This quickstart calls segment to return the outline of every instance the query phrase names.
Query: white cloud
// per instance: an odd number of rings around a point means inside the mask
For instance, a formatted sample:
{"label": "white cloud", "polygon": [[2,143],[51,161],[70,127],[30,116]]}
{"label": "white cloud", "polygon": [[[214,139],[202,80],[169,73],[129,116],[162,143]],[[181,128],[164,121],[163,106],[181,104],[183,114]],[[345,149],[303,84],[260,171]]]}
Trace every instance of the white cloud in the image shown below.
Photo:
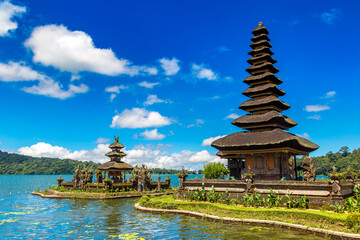
{"label": "white cloud", "polygon": [[165,138],[165,135],[160,133],[159,134],[157,129],[152,129],[154,130],[144,130],[146,131],[139,134],[144,137],[147,140],[161,140]]}
{"label": "white cloud", "polygon": [[129,87],[124,85],[120,85],[118,86],[109,86],[105,88],[105,91],[111,93],[115,93],[119,94],[120,92],[120,88],[121,90],[128,89]]}
{"label": "white cloud", "polygon": [[203,127],[201,126],[205,124],[204,120],[200,119],[196,119],[196,126],[199,127]]}
{"label": "white cloud", "polygon": [[336,92],[334,91],[330,91],[326,93],[325,96],[321,97],[324,98],[333,98],[336,94]]}
{"label": "white cloud", "polygon": [[321,119],[321,116],[316,114],[315,115],[307,117],[308,119],[312,119],[319,120]]}
{"label": "white cloud", "polygon": [[23,90],[25,92],[37,95],[41,95],[56,98],[62,99],[66,99],[80,93],[86,93],[89,89],[87,85],[83,84],[81,84],[78,86],[71,84],[69,86],[68,90],[64,90],[62,85],[58,82],[55,81],[51,79],[49,79],[45,81],[38,81],[40,82],[36,85],[29,87],[24,87]]}
{"label": "white cloud", "polygon": [[219,136],[207,138],[208,139],[204,139],[201,145],[202,146],[210,146],[212,142],[218,139],[225,137],[227,135],[219,135]]}
{"label": "white cloud", "polygon": [[207,68],[206,68],[202,65],[193,64],[192,67],[192,72],[193,76],[194,76],[199,79],[216,80],[218,79],[218,77],[211,69]]}
{"label": "white cloud", "polygon": [[160,84],[159,82],[152,83],[145,81],[138,83],[139,86],[152,89],[153,87]]}
{"label": "white cloud", "polygon": [[116,98],[117,94],[113,93],[110,95],[110,100],[111,102]]}
{"label": "white cloud", "polygon": [[219,46],[221,47],[217,47],[216,50],[220,52],[226,52],[230,51],[230,49],[224,46]]}
{"label": "white cloud", "polygon": [[120,85],[118,86],[109,86],[105,88],[105,91],[111,93],[112,93],[110,97],[111,103],[115,97],[120,93],[120,88],[121,90],[128,89],[129,87],[124,85]]}
{"label": "white cloud", "polygon": [[[213,162],[221,162],[225,163],[225,160],[221,159],[205,150],[199,152],[195,152],[187,150],[183,150],[179,152],[172,153],[168,153],[167,150],[171,146],[160,144],[155,146],[151,145],[144,146],[142,145],[136,146],[130,150],[123,150],[128,155],[123,158],[123,160],[133,166],[136,164],[140,165],[145,164],[150,168],[156,168],[179,169],[183,166],[187,169],[199,169],[203,168],[204,163]],[[108,144],[98,144],[93,150],[82,150],[72,151],[66,148],[59,146],[54,146],[48,143],[40,142],[28,147],[23,147],[16,150],[20,154],[36,157],[47,157],[65,159],[66,158],[83,161],[90,161],[103,163],[110,160],[104,155],[110,150]]]}
{"label": "white cloud", "polygon": [[323,12],[320,16],[321,21],[328,24],[332,24],[336,22],[336,21],[342,14],[342,10],[338,8],[333,8],[327,12]]}
{"label": "white cloud", "polygon": [[20,154],[36,157],[47,157],[65,159],[71,159],[83,161],[88,161],[99,162],[103,163],[109,160],[109,158],[103,155],[109,151],[108,144],[98,144],[97,147],[92,150],[87,150],[71,151],[63,147],[57,146],[53,146],[50,144],[42,142],[38,143],[33,145],[29,147],[23,147],[18,149],[17,152]]}
{"label": "white cloud", "polygon": [[2,1],[4,2],[0,2],[0,36],[5,36],[9,34],[9,32],[13,31],[18,28],[17,22],[11,20],[16,16],[21,16],[22,13],[26,12],[26,8],[24,7],[17,6],[12,4],[8,1]]}
{"label": "white cloud", "polygon": [[150,105],[152,105],[156,103],[173,103],[169,100],[163,100],[158,98],[157,95],[149,95],[147,98],[147,99],[144,103],[145,106]]}
{"label": "white cloud", "polygon": [[96,141],[96,143],[97,143],[101,144],[110,142],[110,139],[108,138],[99,137]]}
{"label": "white cloud", "polygon": [[310,112],[317,112],[326,110],[330,109],[330,107],[326,105],[308,105],[305,107],[305,111]]}
{"label": "white cloud", "polygon": [[295,134],[298,136],[306,139],[310,139],[310,138],[309,134],[305,133],[301,134]]}
{"label": "white cloud", "polygon": [[73,81],[81,79],[81,76],[76,74],[72,74],[70,81]]}
{"label": "white cloud", "polygon": [[164,70],[166,75],[168,76],[177,74],[180,69],[179,63],[180,61],[174,57],[171,60],[167,58],[163,58],[158,61],[161,63],[161,66]]}
{"label": "white cloud", "polygon": [[297,20],[294,19],[290,21],[289,24],[290,25],[296,25],[300,23],[300,22],[301,21]]}
{"label": "white cloud", "polygon": [[45,75],[33,70],[32,69],[21,62],[14,62],[10,61],[6,64],[7,63],[0,63],[0,80],[6,82],[30,81],[43,80],[45,80],[49,78]]}
{"label": "white cloud", "polygon": [[156,74],[158,70],[144,66],[136,66],[131,64],[131,62],[125,59],[118,59],[111,49],[104,49],[96,48],[91,37],[83,31],[70,31],[64,26],[60,25],[46,25],[44,26],[36,27],[31,34],[30,38],[26,40],[24,45],[32,50],[34,54],[33,61],[40,63],[46,66],[52,66],[63,71],[67,71],[76,74],[80,72],[87,71],[112,76],[123,74],[126,74],[132,76],[142,74]]}
{"label": "white cloud", "polygon": [[201,127],[205,124],[204,120],[200,119],[196,119],[195,121],[196,122],[185,127],[187,128],[191,128],[196,126],[197,127]]}
{"label": "white cloud", "polygon": [[225,119],[225,120],[228,119],[235,119],[241,117],[239,115],[232,113],[228,115]]}
{"label": "white cloud", "polygon": [[114,116],[112,120],[111,128],[130,128],[132,129],[139,128],[160,127],[172,124],[172,122],[170,118],[162,116],[160,113],[153,111],[148,111],[143,108],[134,108],[130,110],[126,109],[121,113]]}
{"label": "white cloud", "polygon": [[0,63],[0,81],[9,82],[35,81],[39,81],[37,84],[30,87],[23,87],[22,90],[28,93],[62,99],[65,99],[73,96],[79,93],[84,93],[88,91],[88,86],[81,84],[77,86],[72,84],[69,85],[68,90],[64,90],[63,86],[58,82],[45,75],[33,70],[29,67],[24,65],[24,63],[10,62],[6,63]]}
{"label": "white cloud", "polygon": [[123,159],[127,162],[133,165],[138,164],[138,165],[145,164],[151,168],[181,169],[182,165],[187,169],[201,169],[205,163],[210,162],[221,162],[225,163],[225,161],[216,156],[211,155],[208,151],[204,150],[199,152],[195,152],[187,150],[183,150],[177,153],[172,153],[170,154],[165,151],[161,151],[158,149],[154,149],[140,145],[131,150],[127,151],[126,150],[127,156]]}
{"label": "white cloud", "polygon": [[150,75],[157,75],[158,73],[158,72],[157,68],[153,67],[140,67],[140,69],[144,72],[149,74]]}

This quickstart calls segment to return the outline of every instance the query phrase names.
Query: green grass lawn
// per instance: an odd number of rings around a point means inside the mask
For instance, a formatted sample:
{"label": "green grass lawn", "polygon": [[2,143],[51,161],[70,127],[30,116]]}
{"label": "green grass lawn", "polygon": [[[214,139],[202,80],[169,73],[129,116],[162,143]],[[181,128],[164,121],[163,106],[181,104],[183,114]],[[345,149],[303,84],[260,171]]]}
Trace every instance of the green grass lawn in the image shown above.
{"label": "green grass lawn", "polygon": [[312,209],[289,209],[285,208],[245,207],[241,205],[231,205],[219,203],[201,202],[175,199],[177,195],[169,195],[157,197],[142,197],[139,202],[140,206],[164,209],[174,209],[192,211],[222,217],[227,217],[243,219],[253,219],[270,220],[302,225],[316,228],[353,233],[358,233],[360,229],[360,213],[337,213],[330,211],[323,211]]}

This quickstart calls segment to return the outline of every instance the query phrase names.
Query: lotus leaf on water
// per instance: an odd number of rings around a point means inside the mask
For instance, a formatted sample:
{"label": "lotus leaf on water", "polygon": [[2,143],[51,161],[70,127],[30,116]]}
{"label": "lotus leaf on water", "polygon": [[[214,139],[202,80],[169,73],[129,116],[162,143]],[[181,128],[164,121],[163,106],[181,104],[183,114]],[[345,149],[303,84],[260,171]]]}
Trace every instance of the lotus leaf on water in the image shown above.
{"label": "lotus leaf on water", "polygon": [[1,214],[5,216],[10,215],[21,215],[30,214],[30,212],[5,212]]}
{"label": "lotus leaf on water", "polygon": [[0,220],[0,225],[4,224],[5,223],[10,223],[18,221],[18,218],[14,218],[16,219],[4,219]]}
{"label": "lotus leaf on water", "polygon": [[108,235],[108,237],[116,238],[120,239],[131,240],[145,240],[144,238],[136,236],[140,233],[133,233],[131,234],[126,234],[112,235]]}

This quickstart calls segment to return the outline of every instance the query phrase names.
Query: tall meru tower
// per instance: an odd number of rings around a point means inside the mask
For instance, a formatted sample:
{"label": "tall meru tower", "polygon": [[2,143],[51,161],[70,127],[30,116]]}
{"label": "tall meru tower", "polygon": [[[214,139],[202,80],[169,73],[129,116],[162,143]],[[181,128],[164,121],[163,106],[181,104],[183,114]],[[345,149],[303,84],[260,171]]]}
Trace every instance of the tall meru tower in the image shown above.
{"label": "tall meru tower", "polygon": [[250,86],[242,94],[252,99],[242,102],[239,108],[249,113],[234,120],[232,124],[246,130],[228,135],[213,142],[211,145],[220,151],[216,155],[228,160],[228,166],[233,177],[238,178],[250,170],[255,174],[255,179],[259,179],[278,180],[284,177],[287,179],[293,179],[296,155],[307,155],[311,152],[319,148],[319,146],[307,140],[288,132],[289,128],[296,126],[296,122],[281,113],[291,107],[288,104],[279,100],[279,96],[284,96],[285,92],[277,87],[283,81],[273,75],[280,71],[272,65],[277,62],[272,56],[274,53],[270,50],[271,46],[267,28],[261,23],[251,32],[255,35],[251,40],[253,43],[249,45],[252,49],[248,54],[252,56],[247,62],[252,65],[245,70],[251,75],[247,77],[242,81]]}

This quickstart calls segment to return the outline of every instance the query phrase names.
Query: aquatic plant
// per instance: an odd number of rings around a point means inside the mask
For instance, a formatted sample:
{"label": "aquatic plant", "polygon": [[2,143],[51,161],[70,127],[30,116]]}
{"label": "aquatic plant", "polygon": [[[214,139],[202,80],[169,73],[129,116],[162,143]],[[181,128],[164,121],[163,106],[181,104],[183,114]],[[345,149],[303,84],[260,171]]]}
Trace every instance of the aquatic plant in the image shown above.
{"label": "aquatic plant", "polygon": [[144,238],[136,236],[140,233],[130,233],[132,234],[127,233],[129,234],[124,234],[112,235],[108,235],[108,237],[113,238],[115,238],[127,240],[145,240]]}

